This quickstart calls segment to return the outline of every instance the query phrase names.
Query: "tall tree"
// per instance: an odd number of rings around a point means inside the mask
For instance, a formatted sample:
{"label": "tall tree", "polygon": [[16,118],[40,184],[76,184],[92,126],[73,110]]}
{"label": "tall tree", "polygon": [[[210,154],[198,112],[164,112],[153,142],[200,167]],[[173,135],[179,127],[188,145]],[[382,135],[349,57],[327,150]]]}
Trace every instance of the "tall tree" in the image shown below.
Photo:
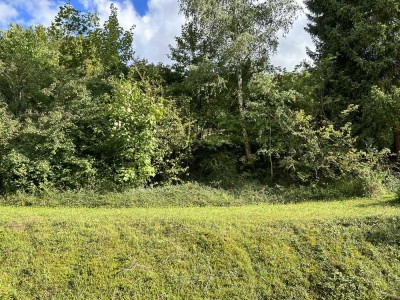
{"label": "tall tree", "polygon": [[43,26],[31,27],[26,29],[18,25],[11,25],[8,30],[0,30],[0,98],[3,98],[8,107],[13,114],[19,117],[24,116],[25,112],[29,110],[38,110],[43,111],[51,99],[43,93],[43,89],[47,88],[54,83],[60,70],[58,69],[59,57],[58,48],[51,42]]}
{"label": "tall tree", "polygon": [[[172,58],[189,70],[192,64],[192,76],[188,76],[196,81],[196,75],[201,76],[201,83],[197,85],[198,90],[202,92],[201,96],[216,101],[228,102],[227,104],[217,105],[218,108],[229,109],[221,113],[233,124],[237,123],[240,129],[240,133],[245,152],[247,163],[251,164],[253,160],[250,140],[246,122],[246,104],[248,95],[247,86],[253,74],[266,70],[269,65],[270,56],[276,49],[278,41],[277,33],[281,30],[285,32],[291,27],[298,6],[294,0],[275,0],[267,1],[245,0],[180,0],[180,9],[188,21],[182,28],[182,36],[177,39],[177,47],[172,50]],[[208,92],[208,95],[204,95],[204,91]]]}
{"label": "tall tree", "polygon": [[[305,2],[310,12],[308,30],[314,39],[316,46],[316,51],[310,53],[323,77],[321,81],[321,103],[326,117],[337,121],[341,121],[340,112],[344,110],[351,104],[359,105],[360,109],[358,114],[352,116],[352,121],[357,124],[356,131],[363,139],[364,143],[372,139],[375,146],[386,147],[393,143],[393,131],[398,135],[400,130],[394,122],[389,126],[392,130],[383,134],[380,130],[387,130],[387,125],[383,128],[377,125],[383,116],[376,112],[373,117],[369,108],[376,88],[380,89],[382,92],[392,94],[394,89],[400,85],[400,2],[395,0],[358,0],[354,1],[340,0],[306,0]],[[391,138],[375,139],[376,134]],[[374,132],[370,132],[369,128],[374,128]],[[350,121],[347,118],[344,122]]]}
{"label": "tall tree", "polygon": [[51,25],[49,32],[54,41],[59,44],[61,54],[61,64],[69,70],[73,70],[74,76],[78,70],[80,77],[92,73],[98,74],[101,70],[98,52],[95,41],[100,29],[98,16],[94,13],[85,13],[76,9],[69,3],[68,3],[61,6],[57,15]]}
{"label": "tall tree", "polygon": [[121,73],[128,74],[128,64],[134,59],[134,52],[132,47],[133,37],[133,27],[129,30],[125,30],[119,25],[117,8],[112,4],[110,6],[110,15],[102,27],[99,24],[99,19],[96,13],[88,13],[82,12],[73,7],[70,2],[60,7],[59,12],[51,26],[50,31],[53,38],[59,43],[62,54],[62,62],[68,69],[81,70],[82,76],[87,75],[101,75],[103,78],[112,75],[119,76]]}
{"label": "tall tree", "polygon": [[133,26],[130,30],[126,31],[120,26],[118,19],[117,9],[113,3],[110,7],[111,12],[109,18],[104,24],[103,28],[99,30],[100,42],[98,46],[100,53],[101,60],[105,68],[105,71],[111,75],[119,75],[123,70],[126,74],[128,64],[134,59],[134,52],[132,47],[133,39]]}

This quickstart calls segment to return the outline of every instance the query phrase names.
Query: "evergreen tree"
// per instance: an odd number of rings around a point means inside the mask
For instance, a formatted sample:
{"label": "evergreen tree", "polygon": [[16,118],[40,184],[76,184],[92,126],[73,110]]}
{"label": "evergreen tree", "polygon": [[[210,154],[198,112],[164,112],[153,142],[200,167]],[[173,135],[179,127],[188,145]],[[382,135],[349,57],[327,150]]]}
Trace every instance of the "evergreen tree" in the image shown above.
{"label": "evergreen tree", "polygon": [[[386,94],[393,95],[400,82],[400,2],[395,0],[359,0],[355,1],[339,0],[306,0],[305,2],[310,12],[308,30],[312,36],[316,45],[316,52],[309,52],[317,66],[318,74],[321,78],[320,83],[320,94],[321,114],[329,119],[342,123],[352,121],[355,126],[355,132],[360,135],[364,144],[371,143],[375,146],[388,147],[393,143],[393,131],[399,139],[400,129],[395,121],[383,127],[379,125],[380,120],[386,117],[378,112],[392,113],[398,105],[388,105],[382,110],[371,111],[371,106],[376,88]],[[340,113],[348,108],[351,104],[359,106],[358,114],[350,114],[351,118],[342,118]],[[394,112],[398,116],[400,111]],[[384,104],[374,103],[380,106]]]}

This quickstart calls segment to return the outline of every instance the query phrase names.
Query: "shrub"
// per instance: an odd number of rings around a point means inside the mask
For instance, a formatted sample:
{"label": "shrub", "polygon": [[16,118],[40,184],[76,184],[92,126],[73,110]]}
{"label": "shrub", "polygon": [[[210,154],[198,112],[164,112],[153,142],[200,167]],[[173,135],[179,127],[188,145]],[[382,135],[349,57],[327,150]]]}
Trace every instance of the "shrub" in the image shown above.
{"label": "shrub", "polygon": [[8,142],[3,149],[3,154],[0,159],[0,172],[1,184],[4,192],[9,193],[19,192],[36,193],[52,188],[64,189],[81,187],[86,186],[93,181],[96,173],[90,160],[77,156],[76,149],[72,139],[68,133],[70,129],[73,125],[68,118],[68,115],[61,111],[54,111],[38,116],[34,116],[35,120],[29,118],[20,125],[20,129]]}
{"label": "shrub", "polygon": [[400,187],[399,185],[396,195],[397,193],[397,200],[399,200],[400,202]]}
{"label": "shrub", "polygon": [[186,143],[184,127],[172,102],[160,96],[154,87],[144,79],[140,82],[130,79],[109,80],[111,91],[96,99],[92,97],[84,85],[72,81],[65,85],[54,85],[51,90],[45,92],[51,95],[56,94],[61,105],[45,112],[33,111],[26,112],[25,117],[17,120],[0,101],[0,191],[7,193],[38,193],[52,188],[61,190],[72,189],[108,187],[108,188],[142,186],[148,183],[154,176],[159,175],[164,182],[177,181],[180,173],[185,169],[180,166],[181,159],[180,151]]}
{"label": "shrub", "polygon": [[[159,173],[160,168],[166,170],[165,165],[174,166],[175,170],[179,169],[177,161],[170,158],[176,148],[180,148],[184,140],[184,132],[181,121],[172,104],[158,93],[157,89],[144,79],[140,82],[134,81],[132,77],[127,79],[111,80],[112,92],[104,96],[104,113],[101,117],[105,118],[104,137],[101,147],[107,151],[102,153],[104,161],[113,168],[114,179],[117,183],[128,186],[142,186]],[[175,172],[171,172],[171,176],[176,176]]]}
{"label": "shrub", "polygon": [[337,130],[332,124],[328,123],[321,126],[316,125],[310,116],[305,115],[303,111],[294,114],[294,120],[288,133],[292,137],[288,143],[286,152],[280,162],[280,166],[296,181],[301,184],[315,184],[319,185],[330,184],[340,188],[345,195],[350,196],[374,196],[384,193],[384,182],[386,175],[386,171],[384,167],[390,150],[385,149],[379,152],[373,149],[366,151],[361,151],[356,148],[356,139],[351,136],[351,124],[347,124]]}

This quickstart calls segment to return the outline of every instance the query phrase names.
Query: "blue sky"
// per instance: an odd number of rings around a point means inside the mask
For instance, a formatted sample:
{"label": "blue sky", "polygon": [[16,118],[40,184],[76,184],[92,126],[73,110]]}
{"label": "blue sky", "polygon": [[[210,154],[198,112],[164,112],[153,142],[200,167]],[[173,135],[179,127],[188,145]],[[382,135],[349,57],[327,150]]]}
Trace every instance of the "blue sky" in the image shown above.
{"label": "blue sky", "polygon": [[[134,25],[135,33],[133,46],[138,57],[145,58],[151,62],[159,62],[168,63],[169,44],[174,44],[174,38],[180,34],[181,26],[185,21],[183,16],[179,14],[178,0],[71,0],[72,4],[78,9],[85,11],[97,11],[101,20],[105,21],[108,17],[110,4],[114,3],[118,9],[120,25],[129,30]],[[26,26],[33,24],[40,24],[49,25],[57,13],[59,6],[69,0],[0,0],[0,28],[6,28],[10,22],[22,24]],[[307,20],[303,13],[295,23],[293,28],[285,38],[280,38],[280,43],[277,54],[273,58],[273,64],[291,69],[306,58],[306,47],[313,47],[310,37],[304,30]],[[303,0],[296,0],[301,4]]]}
{"label": "blue sky", "polygon": [[[29,9],[29,5],[24,5],[22,1],[6,1],[0,0],[0,4],[2,3],[9,6],[2,9],[4,10],[13,11],[12,7],[16,10],[20,18],[27,21],[31,20],[33,16],[31,15],[32,11]],[[130,0],[137,13],[141,16],[145,15],[148,11],[148,0]],[[94,2],[92,1],[70,0],[70,3],[76,8],[83,11],[86,11],[88,5],[85,3]],[[38,2],[47,3],[48,7],[61,5],[69,0],[54,0],[52,1],[40,1]]]}
{"label": "blue sky", "polygon": [[[137,13],[141,16],[145,15],[148,11],[148,1],[146,0],[131,0],[130,2],[132,3]],[[74,0],[70,0],[71,4],[76,8],[80,10],[85,10],[85,6],[81,3],[84,1]]]}
{"label": "blue sky", "polygon": [[145,15],[145,14],[148,10],[148,5],[147,0],[133,0],[133,4],[136,9],[137,12],[141,15]]}

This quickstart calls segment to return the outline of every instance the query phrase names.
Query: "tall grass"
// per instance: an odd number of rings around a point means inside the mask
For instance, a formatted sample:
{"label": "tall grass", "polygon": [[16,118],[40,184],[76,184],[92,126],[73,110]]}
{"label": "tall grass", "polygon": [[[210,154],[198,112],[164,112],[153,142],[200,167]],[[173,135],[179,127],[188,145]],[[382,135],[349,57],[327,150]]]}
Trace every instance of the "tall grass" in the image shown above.
{"label": "tall grass", "polygon": [[296,203],[313,200],[330,200],[358,196],[357,187],[349,183],[345,185],[310,186],[286,187],[275,186],[271,187],[264,185],[252,183],[235,188],[227,189],[209,186],[193,182],[189,182],[181,185],[131,189],[121,192],[109,192],[101,193],[87,190],[79,191],[49,192],[40,195],[18,194],[0,197],[0,205],[47,207],[101,207],[118,208],[141,207],[179,207],[202,206],[221,206],[221,207],[271,203]]}

